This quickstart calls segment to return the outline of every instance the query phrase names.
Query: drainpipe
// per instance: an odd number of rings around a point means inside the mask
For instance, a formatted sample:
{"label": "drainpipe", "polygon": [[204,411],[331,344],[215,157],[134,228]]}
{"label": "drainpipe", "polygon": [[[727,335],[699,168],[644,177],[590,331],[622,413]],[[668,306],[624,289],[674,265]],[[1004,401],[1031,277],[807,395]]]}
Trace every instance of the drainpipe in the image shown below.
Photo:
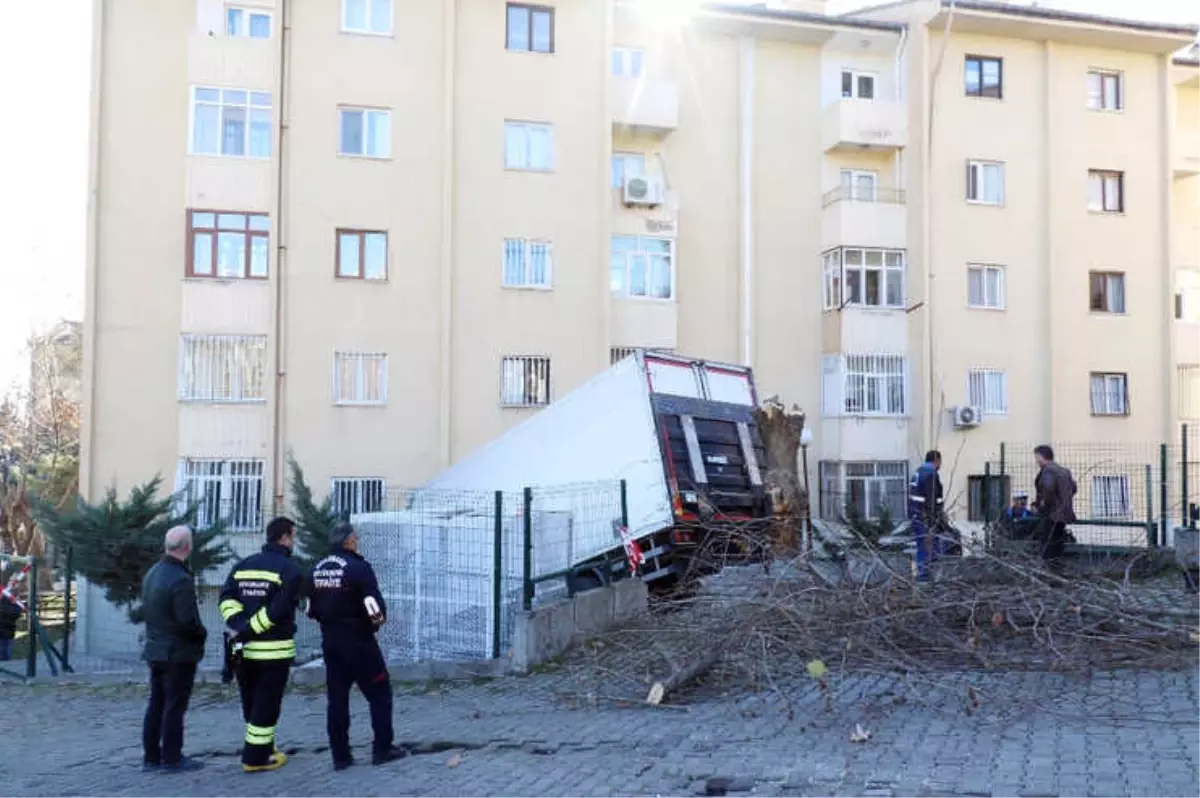
{"label": "drainpipe", "polygon": [[741,210],[742,310],[743,344],[742,361],[747,366],[752,366],[754,319],[754,274],[753,205],[752,201],[753,185],[753,162],[755,66],[755,41],[752,35],[744,34],[741,40],[741,92],[740,114]]}
{"label": "drainpipe", "polygon": [[285,505],[285,419],[283,409],[286,384],[286,352],[284,344],[284,277],[286,273],[285,200],[285,188],[284,181],[288,124],[286,96],[288,76],[290,29],[288,12],[291,0],[280,0],[280,41],[278,71],[278,103],[279,123],[277,140],[275,218],[276,253],[274,269],[274,296],[273,300],[275,393],[272,426],[273,483],[275,489],[274,507],[275,513],[282,513]]}
{"label": "drainpipe", "polygon": [[449,467],[452,459],[453,373],[454,273],[454,193],[456,146],[455,124],[456,78],[456,21],[458,0],[451,0],[443,4],[443,92],[442,125],[443,133],[440,261],[441,259],[440,358],[440,395],[439,438],[442,466]]}

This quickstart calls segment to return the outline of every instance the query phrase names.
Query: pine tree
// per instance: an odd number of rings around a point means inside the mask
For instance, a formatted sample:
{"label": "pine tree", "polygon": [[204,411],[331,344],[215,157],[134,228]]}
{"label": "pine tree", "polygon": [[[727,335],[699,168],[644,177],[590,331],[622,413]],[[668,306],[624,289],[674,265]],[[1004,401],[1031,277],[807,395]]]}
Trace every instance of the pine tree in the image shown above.
{"label": "pine tree", "polygon": [[126,608],[132,621],[139,623],[142,579],[147,571],[162,556],[165,533],[173,526],[185,524],[193,528],[193,547],[188,564],[193,573],[199,575],[228,561],[233,555],[225,542],[226,528],[219,522],[201,531],[193,527],[199,505],[194,502],[178,513],[178,496],[156,497],[163,480],[158,476],[143,485],[134,487],[125,501],[119,500],[115,488],[109,488],[100,503],[92,505],[79,498],[75,506],[62,509],[46,502],[36,502],[35,513],[39,524],[51,542],[62,550],[72,549],[74,568],[79,575],[104,589],[106,599],[114,605]]}
{"label": "pine tree", "polygon": [[312,490],[307,484],[302,469],[293,457],[289,456],[288,461],[293,507],[295,515],[297,544],[293,557],[302,568],[309,569],[329,551],[329,532],[340,519],[332,506],[332,497],[328,496],[319,504],[315,501]]}

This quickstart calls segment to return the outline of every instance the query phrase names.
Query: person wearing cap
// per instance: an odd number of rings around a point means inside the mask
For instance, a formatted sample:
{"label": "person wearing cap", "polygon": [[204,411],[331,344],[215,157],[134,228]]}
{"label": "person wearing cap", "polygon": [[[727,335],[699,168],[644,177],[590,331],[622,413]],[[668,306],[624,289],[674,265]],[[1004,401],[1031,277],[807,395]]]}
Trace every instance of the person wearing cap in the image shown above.
{"label": "person wearing cap", "polygon": [[1028,508],[1028,493],[1024,491],[1017,491],[1012,494],[1011,504],[1004,512],[1003,519],[1010,523],[1034,518],[1035,514]]}
{"label": "person wearing cap", "polygon": [[369,704],[374,739],[372,762],[378,765],[403,757],[406,752],[393,744],[392,693],[387,666],[375,637],[377,631],[386,621],[386,606],[372,567],[359,553],[359,537],[351,523],[344,521],[333,526],[329,535],[330,553],[313,567],[309,582],[311,593],[308,615],[320,624],[327,686],[327,731],[335,770],[342,770],[354,764],[349,741],[350,714],[349,701],[351,687],[356,684]]}

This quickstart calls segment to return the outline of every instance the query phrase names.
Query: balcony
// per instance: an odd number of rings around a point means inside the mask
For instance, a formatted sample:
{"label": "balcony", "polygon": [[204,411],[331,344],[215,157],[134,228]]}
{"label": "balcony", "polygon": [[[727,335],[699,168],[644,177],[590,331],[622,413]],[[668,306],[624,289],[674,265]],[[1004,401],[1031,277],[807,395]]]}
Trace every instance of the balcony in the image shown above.
{"label": "balcony", "polygon": [[843,98],[829,105],[823,113],[822,126],[823,149],[827,152],[843,149],[858,150],[890,150],[907,146],[907,109],[903,103],[896,101]]}
{"label": "balcony", "polygon": [[611,81],[610,100],[613,127],[664,136],[675,130],[678,125],[679,102],[677,86],[673,82],[640,78],[613,77]]}
{"label": "balcony", "polygon": [[1181,129],[1176,132],[1173,172],[1176,178],[1192,177],[1200,174],[1200,130],[1191,130]]}
{"label": "balcony", "polygon": [[906,194],[903,189],[876,187],[870,191],[848,186],[841,186],[824,193],[822,204],[822,249],[841,246],[892,248],[906,249],[906,227],[907,223]]}

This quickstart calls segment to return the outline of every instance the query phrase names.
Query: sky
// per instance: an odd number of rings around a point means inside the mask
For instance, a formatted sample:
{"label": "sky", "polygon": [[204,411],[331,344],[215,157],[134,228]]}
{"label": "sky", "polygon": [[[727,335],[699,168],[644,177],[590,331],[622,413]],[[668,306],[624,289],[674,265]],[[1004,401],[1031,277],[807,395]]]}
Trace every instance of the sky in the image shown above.
{"label": "sky", "polygon": [[[60,318],[82,319],[84,306],[88,125],[91,43],[91,0],[41,0],[25,3],[0,0],[0,108],[5,109],[5,123],[0,125],[0,237],[6,254],[0,265],[0,394],[27,378],[28,368],[22,352],[29,334],[47,328]],[[1122,17],[1189,23],[1200,22],[1199,0],[1038,0],[1041,7]],[[833,0],[830,11],[839,12],[858,6],[876,4],[873,0]],[[53,24],[47,24],[46,7],[53,5]]]}

